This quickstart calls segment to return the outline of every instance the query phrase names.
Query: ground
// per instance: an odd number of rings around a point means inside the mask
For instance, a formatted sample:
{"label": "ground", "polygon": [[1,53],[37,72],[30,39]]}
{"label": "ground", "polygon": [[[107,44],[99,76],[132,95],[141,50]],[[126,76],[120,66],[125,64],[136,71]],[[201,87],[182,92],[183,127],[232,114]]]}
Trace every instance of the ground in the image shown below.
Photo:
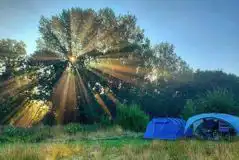
{"label": "ground", "polygon": [[231,141],[203,141],[192,139],[183,139],[175,141],[149,140],[142,139],[144,133],[137,133],[130,131],[126,131],[121,128],[122,127],[116,126],[105,128],[101,128],[93,126],[84,127],[84,130],[79,130],[79,124],[73,124],[75,125],[48,127],[45,126],[25,129],[9,127],[5,127],[0,135],[0,160],[56,160],[60,159],[71,160],[152,160],[229,160],[239,160],[239,142],[235,139]]}
{"label": "ground", "polygon": [[32,143],[22,144],[24,143],[4,144],[0,145],[0,159],[13,160],[17,159],[22,160],[44,160],[67,159],[76,160],[80,159],[111,160],[115,159],[116,160],[150,160],[148,159],[157,160],[225,160],[238,160],[239,156],[239,142],[215,142],[205,141],[189,140],[167,141],[154,140],[154,141],[149,140],[145,140],[141,138],[120,138],[116,139],[94,140],[86,140],[62,142],[54,142]]}

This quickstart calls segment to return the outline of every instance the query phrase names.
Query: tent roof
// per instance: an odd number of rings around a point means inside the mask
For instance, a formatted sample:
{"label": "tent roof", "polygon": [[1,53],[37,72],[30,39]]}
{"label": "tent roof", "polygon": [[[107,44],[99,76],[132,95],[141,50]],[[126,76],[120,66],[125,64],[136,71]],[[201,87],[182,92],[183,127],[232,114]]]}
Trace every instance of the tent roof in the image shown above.
{"label": "tent roof", "polygon": [[151,123],[152,121],[154,123],[161,122],[162,123],[171,122],[177,125],[185,125],[186,123],[186,121],[182,119],[178,118],[167,118],[159,117],[161,118],[156,118],[152,119]]}
{"label": "tent roof", "polygon": [[220,113],[206,113],[197,115],[194,116],[189,118],[186,124],[184,132],[186,133],[187,131],[193,123],[201,119],[208,118],[213,118],[217,119],[222,120],[229,123],[235,129],[238,135],[239,135],[239,117],[234,116],[232,115]]}

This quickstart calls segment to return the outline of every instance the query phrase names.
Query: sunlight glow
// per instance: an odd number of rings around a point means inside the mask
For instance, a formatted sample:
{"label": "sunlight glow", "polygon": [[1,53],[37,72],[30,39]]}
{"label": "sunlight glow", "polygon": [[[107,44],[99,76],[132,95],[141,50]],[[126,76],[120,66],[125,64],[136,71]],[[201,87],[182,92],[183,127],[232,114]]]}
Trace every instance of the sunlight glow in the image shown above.
{"label": "sunlight glow", "polygon": [[95,96],[96,100],[105,112],[106,113],[108,114],[111,119],[112,117],[112,116],[108,108],[98,93],[97,93],[93,96]]}
{"label": "sunlight glow", "polygon": [[[42,78],[44,82],[54,85],[53,90],[48,89],[48,94],[44,93],[47,98],[52,101],[52,110],[56,117],[57,123],[62,124],[75,120],[77,108],[84,106],[89,106],[94,97],[101,108],[111,117],[111,114],[106,104],[101,97],[103,95],[115,103],[119,103],[119,101],[106,83],[110,83],[114,80],[119,81],[121,86],[124,82],[139,86],[145,79],[145,74],[150,81],[157,81],[159,70],[153,71],[149,68],[144,68],[145,64],[141,54],[136,52],[141,51],[134,45],[142,42],[140,36],[143,32],[133,23],[130,23],[132,17],[115,17],[115,14],[109,17],[108,11],[100,13],[89,10],[81,10],[71,9],[64,12],[63,16],[53,16],[49,19],[43,17],[40,26],[42,45],[39,50],[34,53],[30,58],[32,61],[33,68],[40,68],[35,73],[38,77]],[[11,124],[22,126],[29,126],[41,119],[43,115],[48,111],[43,103],[34,101],[30,101],[19,106],[16,111],[18,114],[11,118]],[[35,95],[41,96],[41,89],[49,86],[42,83],[38,84],[37,78],[31,79],[25,76],[9,80],[0,84],[0,98],[3,96],[13,96],[27,89],[31,86],[31,93]],[[89,84],[97,82],[97,78],[101,78],[104,83],[99,90],[95,91]],[[55,78],[59,78],[54,82],[49,82]],[[61,71],[56,73],[52,70],[58,70]],[[43,67],[46,63],[48,67]],[[57,73],[63,73],[59,76]],[[56,61],[58,65],[54,65]]]}
{"label": "sunlight glow", "polygon": [[56,109],[56,118],[57,120],[60,124],[64,122],[65,120],[74,118],[74,115],[75,109],[77,105],[77,97],[76,88],[75,75],[69,70],[65,70],[60,79],[54,89],[53,98],[53,107],[55,111]]}
{"label": "sunlight glow", "polygon": [[6,81],[0,84],[0,98],[6,96],[13,96],[24,90],[26,90],[29,86],[30,85],[36,82],[36,80],[32,79],[31,79],[27,76],[18,76],[20,77],[13,78]]}
{"label": "sunlight glow", "polygon": [[83,100],[87,103],[85,104],[89,104],[90,102],[90,101],[86,87],[82,78],[77,68],[76,71],[77,77],[75,78],[77,78],[76,82],[78,89],[78,93],[80,94],[77,94],[81,96],[79,97],[83,97]]}
{"label": "sunlight glow", "polygon": [[[106,93],[107,97],[111,100],[116,104],[117,103],[119,103],[119,100],[113,95],[114,94],[108,91],[106,91]],[[106,90],[106,89],[105,88],[105,90]]]}
{"label": "sunlight glow", "polygon": [[69,56],[69,59],[71,63],[75,63],[77,59],[76,58],[75,56]]}
{"label": "sunlight glow", "polygon": [[16,114],[13,118],[10,119],[10,124],[20,127],[31,127],[32,125],[37,123],[42,120],[42,119],[46,114],[51,106],[46,105],[46,103],[42,101],[32,100],[26,103],[21,107],[22,109],[18,112]]}

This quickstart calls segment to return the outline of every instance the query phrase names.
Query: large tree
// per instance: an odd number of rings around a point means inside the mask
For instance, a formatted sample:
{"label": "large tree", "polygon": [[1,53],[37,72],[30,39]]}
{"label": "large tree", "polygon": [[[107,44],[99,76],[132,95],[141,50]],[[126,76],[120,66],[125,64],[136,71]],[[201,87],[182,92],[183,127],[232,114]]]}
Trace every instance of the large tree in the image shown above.
{"label": "large tree", "polygon": [[[116,88],[123,83],[138,85],[144,80],[144,75],[146,72],[143,56],[145,48],[148,42],[144,37],[143,30],[137,26],[135,16],[129,14],[117,16],[111,9],[107,8],[96,11],[91,9],[71,8],[73,9],[64,10],[59,14],[49,18],[41,17],[40,21],[39,30],[41,35],[37,42],[38,51],[32,56],[32,64],[38,66],[40,65],[49,66],[58,64],[63,66],[61,75],[57,77],[58,80],[52,83],[53,89],[49,98],[53,103],[52,111],[55,115],[60,124],[76,120],[78,116],[82,116],[80,112],[85,113],[88,107],[97,102],[107,114],[111,117],[111,113],[106,101],[111,101],[115,103],[118,101],[112,90]],[[49,78],[45,81],[41,81],[41,87],[48,86]]]}

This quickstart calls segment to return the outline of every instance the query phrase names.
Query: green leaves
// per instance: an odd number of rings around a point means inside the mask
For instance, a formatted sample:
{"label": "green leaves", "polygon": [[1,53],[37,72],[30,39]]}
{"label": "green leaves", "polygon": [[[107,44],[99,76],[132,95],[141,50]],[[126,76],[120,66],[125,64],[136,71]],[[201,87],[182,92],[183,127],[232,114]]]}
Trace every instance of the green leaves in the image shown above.
{"label": "green leaves", "polygon": [[129,105],[128,106],[123,104],[119,104],[117,107],[117,109],[116,124],[117,124],[124,128],[124,129],[138,132],[143,131],[144,131],[146,127],[148,122],[149,122],[149,117],[139,108],[141,107],[135,104]]}
{"label": "green leaves", "polygon": [[185,106],[182,112],[182,117],[183,115],[184,120],[186,120],[195,114],[196,114],[195,103],[192,99],[188,99],[186,102]]}
{"label": "green leaves", "polygon": [[187,100],[185,107],[182,114],[185,119],[193,115],[201,113],[214,113],[212,112],[219,113],[224,113],[236,115],[239,115],[239,108],[232,92],[229,92],[227,89],[223,88],[217,88],[215,89],[206,91],[205,93],[201,94],[198,95],[195,99],[191,100]]}
{"label": "green leaves", "polygon": [[64,127],[64,131],[70,134],[75,134],[80,131],[83,131],[83,129],[80,124],[75,123],[71,123],[65,126]]}
{"label": "green leaves", "polygon": [[234,96],[232,93],[227,90],[223,88],[218,88],[211,91],[207,91],[204,95],[199,96],[197,104],[202,106],[201,107],[199,110],[199,113],[202,109],[205,112],[213,112],[226,113],[235,114],[236,109],[235,106],[236,102],[235,104]]}
{"label": "green leaves", "polygon": [[21,55],[25,55],[26,53],[26,45],[23,41],[19,41],[11,39],[1,39],[0,42],[0,58],[1,56],[8,57],[15,57]]}
{"label": "green leaves", "polygon": [[79,8],[72,8],[67,10],[63,10],[59,15],[53,16],[49,19],[42,16],[40,22],[39,30],[41,34],[41,38],[48,49],[55,50],[56,52],[60,52],[65,55],[71,56],[72,55],[77,56],[90,52],[94,50],[102,52],[111,50],[116,48],[120,48],[121,43],[126,41],[130,44],[142,41],[144,37],[143,32],[136,24],[136,20],[135,16],[131,15],[116,16],[112,9],[108,8],[102,9],[97,12],[91,9],[84,10]]}

